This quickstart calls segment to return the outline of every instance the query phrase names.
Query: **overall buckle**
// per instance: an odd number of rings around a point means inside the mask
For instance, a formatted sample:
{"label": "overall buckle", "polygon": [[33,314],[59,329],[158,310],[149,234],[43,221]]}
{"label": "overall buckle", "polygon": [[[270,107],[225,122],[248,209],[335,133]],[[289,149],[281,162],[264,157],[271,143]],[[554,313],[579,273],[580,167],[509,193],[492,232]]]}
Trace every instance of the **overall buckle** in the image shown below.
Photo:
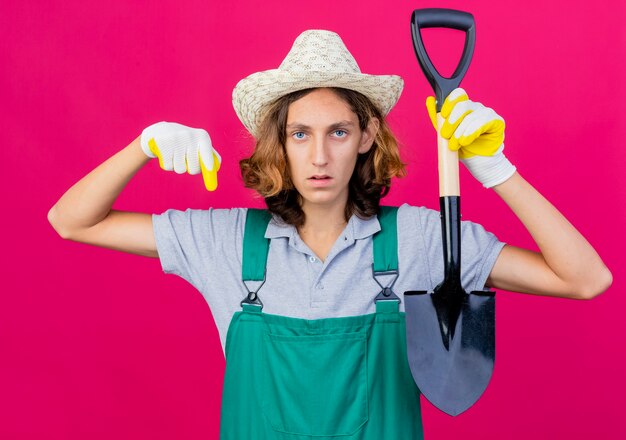
{"label": "overall buckle", "polygon": [[[400,298],[393,292],[392,288],[396,281],[399,275],[399,270],[377,271],[374,270],[374,266],[372,263],[372,275],[377,284],[382,288],[381,292],[376,296],[374,300],[375,302],[381,300],[386,301],[395,300],[399,303],[401,302]],[[384,286],[378,281],[377,276],[384,276],[386,275],[395,275],[392,281],[386,286]]]}

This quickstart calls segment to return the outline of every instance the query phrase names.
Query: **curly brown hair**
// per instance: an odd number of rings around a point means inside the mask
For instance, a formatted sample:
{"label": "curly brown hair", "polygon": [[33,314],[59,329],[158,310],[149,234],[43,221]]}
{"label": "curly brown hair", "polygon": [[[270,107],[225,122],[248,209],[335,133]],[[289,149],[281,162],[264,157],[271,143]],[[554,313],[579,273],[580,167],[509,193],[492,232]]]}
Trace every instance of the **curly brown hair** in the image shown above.
{"label": "curly brown hair", "polygon": [[[316,89],[312,88],[294,92],[281,97],[268,106],[258,132],[255,149],[251,157],[242,159],[239,163],[245,187],[254,189],[264,198],[269,211],[280,216],[284,222],[298,227],[304,224],[305,216],[300,204],[300,196],[291,181],[285,148],[287,115],[290,104],[310,93]],[[353,213],[364,219],[380,213],[380,199],[389,192],[392,177],[402,177],[406,174],[405,165],[400,159],[398,143],[380,111],[369,99],[362,94],[352,90],[332,87],[331,89],[337,96],[348,104],[359,120],[359,126],[362,131],[366,129],[371,118],[377,118],[380,123],[372,147],[365,153],[359,154],[349,185],[349,194],[344,214],[347,222]]]}

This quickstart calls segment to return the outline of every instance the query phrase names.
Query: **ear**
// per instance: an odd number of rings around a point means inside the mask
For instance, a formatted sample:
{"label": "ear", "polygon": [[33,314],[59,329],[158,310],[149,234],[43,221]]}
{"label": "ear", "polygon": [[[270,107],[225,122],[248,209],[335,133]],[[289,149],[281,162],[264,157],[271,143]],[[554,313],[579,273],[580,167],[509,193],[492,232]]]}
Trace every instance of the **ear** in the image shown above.
{"label": "ear", "polygon": [[360,144],[358,151],[358,153],[362,154],[368,152],[371,148],[373,144],[379,129],[380,122],[377,118],[371,117],[367,127],[362,133]]}

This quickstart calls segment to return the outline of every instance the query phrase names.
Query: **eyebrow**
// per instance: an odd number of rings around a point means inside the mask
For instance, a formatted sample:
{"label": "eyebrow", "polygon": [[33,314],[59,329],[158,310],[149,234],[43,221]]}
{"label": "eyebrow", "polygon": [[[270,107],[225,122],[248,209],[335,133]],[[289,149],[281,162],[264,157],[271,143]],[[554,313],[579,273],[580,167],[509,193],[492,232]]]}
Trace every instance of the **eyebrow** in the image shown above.
{"label": "eyebrow", "polygon": [[[330,131],[343,128],[352,128],[356,125],[352,121],[344,120],[345,121],[340,121],[332,124],[328,127]],[[291,124],[287,124],[286,129],[310,130],[311,127],[305,124],[297,123],[293,123]]]}

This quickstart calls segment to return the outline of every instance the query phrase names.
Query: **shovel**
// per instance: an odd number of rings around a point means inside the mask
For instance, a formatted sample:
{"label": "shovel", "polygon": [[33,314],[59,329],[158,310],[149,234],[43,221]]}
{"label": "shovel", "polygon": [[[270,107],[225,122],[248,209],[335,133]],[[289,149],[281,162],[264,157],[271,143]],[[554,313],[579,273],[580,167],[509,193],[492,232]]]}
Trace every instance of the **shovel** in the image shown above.
{"label": "shovel", "polygon": [[[474,404],[486,389],[493,371],[495,355],[495,293],[489,290],[465,292],[461,284],[460,270],[461,244],[460,201],[458,152],[448,149],[448,142],[439,133],[445,119],[439,114],[444,101],[451,91],[458,87],[470,64],[475,42],[475,29],[473,15],[456,10],[438,8],[416,9],[412,16],[412,32],[414,47],[420,66],[436,94],[437,108],[440,207],[442,232],[444,267],[444,280],[431,291],[405,291],[406,332],[407,336],[407,354],[412,375],[420,391],[435,407],[452,416],[462,413]],[[443,78],[435,69],[426,52],[420,32],[420,28],[443,27],[465,31],[466,37],[462,58],[451,78]]]}

